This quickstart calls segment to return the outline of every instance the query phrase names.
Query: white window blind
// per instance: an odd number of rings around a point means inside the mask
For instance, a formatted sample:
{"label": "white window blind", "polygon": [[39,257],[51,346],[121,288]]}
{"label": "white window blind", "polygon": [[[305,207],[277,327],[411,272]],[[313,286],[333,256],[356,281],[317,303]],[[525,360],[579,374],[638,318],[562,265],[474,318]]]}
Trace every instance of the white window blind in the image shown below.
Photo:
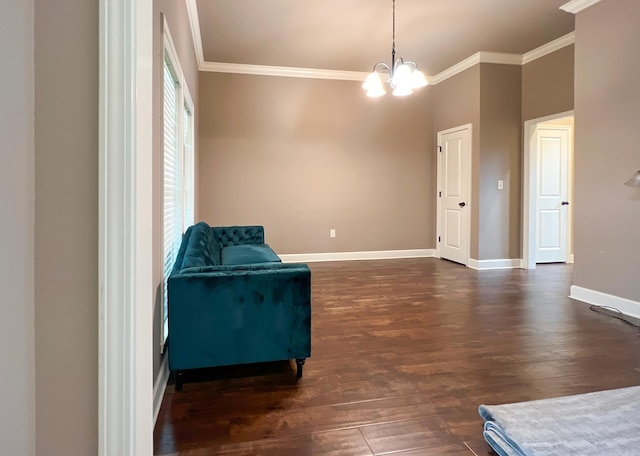
{"label": "white window blind", "polygon": [[182,112],[177,108],[183,104],[179,99],[180,87],[174,70],[169,59],[165,57],[164,68],[164,105],[163,109],[164,125],[164,250],[164,282],[163,317],[163,344],[166,339],[168,332],[168,303],[167,280],[174,264],[181,240],[183,225],[182,184],[182,154],[179,116]]}

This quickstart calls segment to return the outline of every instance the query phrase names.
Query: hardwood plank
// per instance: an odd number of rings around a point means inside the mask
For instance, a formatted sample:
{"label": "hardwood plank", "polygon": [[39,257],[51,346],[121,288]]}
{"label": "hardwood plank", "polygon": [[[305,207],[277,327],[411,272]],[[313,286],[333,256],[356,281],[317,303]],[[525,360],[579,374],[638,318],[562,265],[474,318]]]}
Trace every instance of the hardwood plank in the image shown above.
{"label": "hardwood plank", "polygon": [[220,456],[273,456],[311,454],[320,454],[330,456],[374,456],[358,429],[346,430],[307,434],[276,439],[274,438],[234,443],[227,443],[214,447],[201,448],[165,454],[165,456],[209,456],[214,454]]}
{"label": "hardwood plank", "polygon": [[437,448],[441,449],[449,446],[456,447],[457,452],[463,449],[447,430],[443,423],[437,415],[427,419],[423,418],[407,421],[394,422],[371,426],[363,427],[361,431],[369,446],[376,455],[400,452],[410,450],[423,450]]}
{"label": "hardwood plank", "polygon": [[204,370],[188,374],[182,392],[167,388],[154,433],[155,453],[192,456],[215,454],[242,455],[246,454],[339,455],[377,454],[424,455],[493,455],[482,437],[482,421],[476,412],[479,405],[531,400],[640,384],[640,339],[634,329],[617,320],[590,311],[588,305],[567,299],[572,273],[571,265],[543,265],[534,270],[475,271],[437,258],[311,264],[313,303],[312,328],[312,357],[306,362],[304,377],[297,382],[291,361]]}

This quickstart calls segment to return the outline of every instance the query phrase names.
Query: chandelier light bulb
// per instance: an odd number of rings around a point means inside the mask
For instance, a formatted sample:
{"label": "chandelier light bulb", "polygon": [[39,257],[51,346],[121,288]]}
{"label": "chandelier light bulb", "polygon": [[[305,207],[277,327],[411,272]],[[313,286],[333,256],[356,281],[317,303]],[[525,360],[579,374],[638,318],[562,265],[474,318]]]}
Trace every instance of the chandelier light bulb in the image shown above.
{"label": "chandelier light bulb", "polygon": [[362,85],[363,89],[370,91],[378,88],[382,89],[383,85],[379,74],[374,71],[368,75],[366,79]]}
{"label": "chandelier light bulb", "polygon": [[384,86],[379,86],[381,87],[373,88],[369,89],[366,94],[369,97],[373,97],[373,98],[382,96],[386,94],[386,92],[383,87]]}
{"label": "chandelier light bulb", "polygon": [[412,85],[412,71],[410,67],[406,64],[401,64],[396,67],[391,81],[391,85],[394,89],[392,93],[395,96],[404,96],[409,95],[413,92]]}
{"label": "chandelier light bulb", "polygon": [[408,86],[404,85],[400,85],[395,88],[392,93],[395,96],[404,96],[409,95],[413,93],[413,90]]}
{"label": "chandelier light bulb", "polygon": [[411,77],[411,86],[415,89],[423,87],[429,84],[423,72],[417,69],[417,68],[412,72]]}
{"label": "chandelier light bulb", "polygon": [[374,71],[368,75],[365,81],[362,86],[367,92],[367,97],[378,97],[383,96],[386,92],[384,89],[383,84],[380,77],[380,74]]}

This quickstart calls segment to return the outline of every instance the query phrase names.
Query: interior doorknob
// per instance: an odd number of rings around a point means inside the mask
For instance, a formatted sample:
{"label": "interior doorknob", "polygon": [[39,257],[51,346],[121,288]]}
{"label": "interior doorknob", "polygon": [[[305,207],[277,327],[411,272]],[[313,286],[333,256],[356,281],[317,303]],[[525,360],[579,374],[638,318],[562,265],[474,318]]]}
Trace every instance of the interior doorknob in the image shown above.
{"label": "interior doorknob", "polygon": [[459,202],[459,207],[463,208],[464,206],[465,208],[466,204],[465,202],[461,202],[460,204]]}
{"label": "interior doorknob", "polygon": [[571,204],[567,201],[562,201],[561,205],[562,204],[564,206]]}

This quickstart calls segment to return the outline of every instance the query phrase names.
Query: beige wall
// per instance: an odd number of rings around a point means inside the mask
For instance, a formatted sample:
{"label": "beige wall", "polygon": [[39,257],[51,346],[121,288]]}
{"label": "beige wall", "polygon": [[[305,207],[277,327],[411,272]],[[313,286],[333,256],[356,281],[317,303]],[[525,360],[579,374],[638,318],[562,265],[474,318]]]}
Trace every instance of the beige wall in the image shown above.
{"label": "beige wall", "polygon": [[[520,258],[520,226],[521,190],[520,186],[521,124],[520,116],[521,104],[521,67],[514,65],[481,64],[472,67],[442,82],[435,87],[433,108],[435,132],[469,123],[473,125],[471,176],[472,183],[471,210],[471,233],[470,258],[478,260]],[[498,179],[504,180],[504,190],[497,190]]]}
{"label": "beige wall", "polygon": [[35,379],[34,338],[34,163],[34,75],[33,62],[34,40],[33,0],[3,3],[0,19],[0,61],[4,62],[0,76],[0,129],[2,166],[0,166],[0,206],[2,213],[0,228],[0,282],[2,315],[0,319],[0,365],[2,369],[0,380],[0,454],[30,456],[35,455]]}
{"label": "beige wall", "polygon": [[[479,124],[480,106],[480,66],[476,65],[452,77],[447,79],[433,87],[434,93],[433,99],[434,129],[440,131],[470,123],[475,125]],[[478,144],[479,134],[474,134],[474,150]]]}
{"label": "beige wall", "polygon": [[522,68],[522,120],[525,121],[572,110],[574,106],[574,46],[570,45],[526,64]]}
{"label": "beige wall", "polygon": [[35,324],[36,388],[36,450],[39,455],[87,456],[97,454],[98,429],[98,88],[98,3],[79,0],[35,0]]}
{"label": "beige wall", "polygon": [[[163,65],[164,61],[163,14],[166,19],[173,42],[194,106],[194,116],[198,119],[199,93],[198,87],[199,83],[197,63],[187,13],[186,2],[171,0],[157,0],[153,2],[154,11],[153,34],[153,52],[154,56],[153,69],[153,185],[153,283],[155,300],[154,304],[153,371],[153,379],[157,378],[162,360],[161,349],[161,330],[163,310],[163,265],[164,261],[163,240],[163,132]],[[198,149],[198,126],[196,122],[195,128],[196,154]]]}
{"label": "beige wall", "polygon": [[[260,224],[265,226],[266,241],[280,254],[434,248],[435,210],[435,145],[431,115],[431,86],[407,98],[385,97],[377,99],[367,98],[357,82],[206,73],[202,73],[200,79],[200,217],[212,225]],[[336,229],[336,238],[329,238],[329,229]]]}
{"label": "beige wall", "polygon": [[[479,194],[477,185],[478,179],[478,161],[480,121],[480,66],[476,65],[440,83],[433,88],[433,112],[434,136],[437,140],[437,133],[452,128],[467,124],[472,124],[472,176],[470,236],[470,257],[477,258],[478,251],[478,208]],[[434,180],[437,180],[437,168],[434,173]],[[434,210],[434,219],[436,215]]]}
{"label": "beige wall", "polygon": [[[35,279],[36,449],[38,454],[80,456],[97,454],[98,432],[98,78],[98,4],[72,0],[54,3],[36,0],[35,69],[35,153],[36,157],[35,256]],[[183,2],[167,2],[154,2],[154,54],[155,60],[154,155],[154,280],[159,289],[162,279],[162,174],[162,98],[158,96],[158,79],[161,86],[162,60],[161,10],[166,12],[173,38],[197,111],[198,79],[194,54]],[[157,305],[154,336],[154,378],[159,368],[159,318]]]}
{"label": "beige wall", "polygon": [[[512,65],[480,64],[480,143],[475,188],[479,188],[478,221],[478,260],[495,259],[520,259],[521,231],[521,135],[522,125],[520,117],[521,109],[521,66]],[[498,180],[502,180],[504,185],[502,190],[498,189]]]}
{"label": "beige wall", "polygon": [[637,48],[640,41],[640,4],[635,0],[606,0],[576,14],[575,147],[575,248],[574,285],[640,302],[640,282],[638,278],[638,259],[640,255],[640,190],[622,185],[640,166],[639,128],[640,108],[640,56]]}
{"label": "beige wall", "polygon": [[[519,258],[520,240],[520,189],[521,122],[520,118],[521,102],[521,67],[512,65],[481,64],[470,68],[438,84],[434,89],[434,131],[438,132],[468,123],[472,123],[472,182],[470,240],[470,257],[478,260]],[[497,179],[504,180],[504,190],[497,190]]]}
{"label": "beige wall", "polygon": [[[521,258],[522,115],[524,111],[546,115],[557,109],[573,109],[573,95],[566,96],[564,85],[553,86],[555,80],[573,76],[573,46],[527,64],[529,81],[525,86],[522,66],[513,65],[480,64],[427,89],[427,94],[405,100],[415,100],[421,121],[413,129],[407,124],[400,135],[394,130],[403,123],[384,121],[385,130],[370,129],[370,124],[389,115],[394,108],[392,97],[369,101],[351,82],[303,80],[203,73],[201,81],[201,218],[216,225],[254,223],[266,225],[268,241],[281,253],[301,253],[434,247],[435,201],[430,197],[420,208],[410,203],[392,208],[388,202],[406,200],[401,187],[397,193],[367,193],[376,205],[387,205],[386,213],[401,216],[381,218],[360,192],[392,169],[385,161],[389,156],[380,146],[389,139],[412,135],[424,125],[433,124],[432,134],[404,151],[432,150],[437,132],[469,123],[473,125],[472,155],[471,239],[470,257],[480,260]],[[415,163],[406,171],[422,169],[414,164],[426,156],[429,169],[420,171],[422,190],[414,183],[408,192],[434,192],[437,177],[434,154],[414,155],[391,166]],[[411,214],[426,221],[428,233],[408,232],[404,239],[426,239],[429,244],[398,244],[399,222],[410,220]],[[336,228],[338,235],[335,240],[328,237],[329,228]],[[390,115],[388,119],[407,118],[402,111]],[[497,190],[497,180],[504,181],[504,190]],[[532,105],[531,96],[544,99]],[[389,180],[386,189],[399,187]],[[366,238],[357,232],[367,232]],[[535,94],[544,90],[545,96]]]}

